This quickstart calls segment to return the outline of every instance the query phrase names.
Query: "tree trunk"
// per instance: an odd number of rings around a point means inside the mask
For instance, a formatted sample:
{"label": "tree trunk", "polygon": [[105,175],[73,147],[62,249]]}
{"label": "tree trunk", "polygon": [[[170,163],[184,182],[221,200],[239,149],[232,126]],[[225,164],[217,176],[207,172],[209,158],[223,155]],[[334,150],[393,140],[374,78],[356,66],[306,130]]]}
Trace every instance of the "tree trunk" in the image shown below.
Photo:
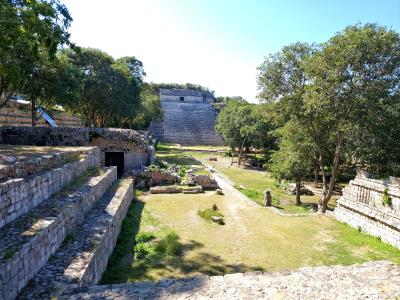
{"label": "tree trunk", "polygon": [[300,180],[296,180],[296,205],[300,205],[301,203],[301,198],[300,200],[301,192],[301,184]]}
{"label": "tree trunk", "polygon": [[31,121],[32,127],[35,127],[36,125],[36,101],[32,99],[31,102]]}
{"label": "tree trunk", "polygon": [[317,164],[314,169],[314,187],[317,187],[318,186],[319,174],[319,170],[321,168],[317,165],[319,164]]}
{"label": "tree trunk", "polygon": [[319,210],[321,213],[325,213],[327,208],[327,205],[332,196],[336,182],[336,179],[338,174],[339,168],[340,154],[342,146],[343,140],[343,136],[339,135],[337,145],[335,151],[334,161],[333,161],[331,178],[329,184],[329,188],[326,184],[326,177],[324,172],[323,176],[324,186],[320,204],[319,206]]}

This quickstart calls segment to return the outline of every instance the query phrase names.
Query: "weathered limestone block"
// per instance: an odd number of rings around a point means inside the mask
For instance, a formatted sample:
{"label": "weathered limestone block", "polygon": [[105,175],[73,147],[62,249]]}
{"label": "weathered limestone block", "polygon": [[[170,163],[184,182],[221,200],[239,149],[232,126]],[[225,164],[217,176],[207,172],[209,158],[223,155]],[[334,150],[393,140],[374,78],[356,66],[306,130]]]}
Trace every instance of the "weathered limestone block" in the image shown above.
{"label": "weathered limestone block", "polygon": [[178,193],[182,193],[183,189],[181,187],[173,186],[157,186],[155,187],[151,187],[150,189],[150,193],[153,194],[169,194]]}
{"label": "weathered limestone block", "polygon": [[100,149],[94,148],[84,154],[80,160],[79,160],[48,171],[24,178],[19,178],[11,179],[0,184],[0,228],[27,212],[56,193],[78,176],[83,174],[89,167],[98,167],[100,163]]}
{"label": "weathered limestone block", "polygon": [[[352,226],[370,234],[379,237],[384,241],[396,247],[400,248],[400,187],[391,183],[393,182],[368,178],[364,176],[358,176],[353,180],[349,184],[343,191],[343,195],[337,202],[337,206],[333,214],[335,218]],[[383,198],[385,191],[390,198],[391,205],[384,203]]]}
{"label": "weathered limestone block", "polygon": [[210,176],[201,174],[194,176],[194,182],[197,184],[201,185],[203,189],[208,190],[214,190],[219,188],[218,184],[215,180],[215,179]]}

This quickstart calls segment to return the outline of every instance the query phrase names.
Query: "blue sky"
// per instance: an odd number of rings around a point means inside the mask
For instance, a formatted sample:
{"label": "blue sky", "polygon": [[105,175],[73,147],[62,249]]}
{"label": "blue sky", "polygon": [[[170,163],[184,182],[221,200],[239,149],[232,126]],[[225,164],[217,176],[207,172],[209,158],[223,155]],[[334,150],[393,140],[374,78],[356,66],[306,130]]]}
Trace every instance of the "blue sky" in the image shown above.
{"label": "blue sky", "polygon": [[159,82],[197,83],[206,86],[215,91],[217,95],[232,96],[241,96],[254,103],[257,92],[256,76],[258,67],[266,55],[276,52],[283,46],[297,41],[322,43],[335,33],[350,24],[372,22],[386,26],[400,32],[400,0],[371,0],[325,1],[305,0],[301,1],[223,0],[116,0],[112,1],[92,0],[63,0],[69,9],[74,20],[71,27],[72,40],[80,46],[100,48],[115,57],[126,56],[135,56],[143,62],[148,81]]}

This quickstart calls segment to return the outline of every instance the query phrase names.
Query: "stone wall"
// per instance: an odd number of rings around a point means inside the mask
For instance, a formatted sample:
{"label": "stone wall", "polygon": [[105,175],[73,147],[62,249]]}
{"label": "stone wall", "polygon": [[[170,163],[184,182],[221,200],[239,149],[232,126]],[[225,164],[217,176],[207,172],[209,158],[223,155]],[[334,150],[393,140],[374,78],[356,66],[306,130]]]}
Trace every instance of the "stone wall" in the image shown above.
{"label": "stone wall", "polygon": [[[395,180],[387,181],[368,178],[357,176],[354,180],[350,181],[349,185],[343,190],[343,194],[337,202],[337,206],[333,214],[335,218],[352,226],[370,234],[379,237],[384,241],[396,247],[400,248],[400,186]],[[391,199],[391,205],[385,204],[383,198],[385,191]]]}
{"label": "stone wall", "polygon": [[7,225],[0,232],[0,290],[2,299],[11,299],[15,298],[28,282],[46,263],[49,257],[54,254],[65,238],[78,224],[82,223],[86,215],[105,192],[116,179],[117,175],[116,168],[114,167],[108,169],[105,174],[92,178],[78,189],[60,197],[53,197],[44,202],[18,222],[13,222]]}
{"label": "stone wall", "polygon": [[111,255],[119,234],[123,220],[128,210],[133,198],[133,179],[123,179],[116,182],[102,198],[85,217],[85,221],[74,235],[73,241],[65,242],[49,261],[47,265],[41,269],[35,278],[22,293],[20,297],[24,299],[58,299],[60,295],[69,291],[77,287],[85,287],[97,284],[107,266],[108,259]]}
{"label": "stone wall", "polygon": [[57,146],[98,146],[103,153],[101,159],[104,164],[104,152],[110,151],[125,152],[125,170],[141,168],[153,160],[154,150],[153,142],[148,135],[133,130],[125,129],[83,128],[71,128],[61,127],[55,128],[33,127],[0,127],[0,143],[6,144],[17,145]]}
{"label": "stone wall", "polygon": [[72,162],[51,170],[28,177],[11,179],[0,184],[0,228],[32,209],[68,184],[76,177],[82,174],[90,167],[98,167],[100,164],[100,151],[97,147],[92,149],[82,154],[82,158],[78,161]]}

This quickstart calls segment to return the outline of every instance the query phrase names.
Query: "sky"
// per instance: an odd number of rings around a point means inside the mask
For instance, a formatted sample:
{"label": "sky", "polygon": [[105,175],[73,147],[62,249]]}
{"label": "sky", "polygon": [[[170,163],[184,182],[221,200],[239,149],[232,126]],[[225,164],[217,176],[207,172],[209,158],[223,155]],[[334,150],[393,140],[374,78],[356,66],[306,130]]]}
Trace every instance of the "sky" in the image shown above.
{"label": "sky", "polygon": [[62,0],[69,10],[73,20],[70,30],[71,40],[79,46],[98,48],[117,58],[123,56],[134,56],[143,62],[148,82],[157,82],[193,83],[205,86],[215,91],[216,96],[241,96],[251,102],[256,102],[257,88],[257,67],[261,65],[267,55],[277,52],[284,46],[298,41],[313,43],[325,42],[333,35],[349,25],[360,23],[377,23],[400,32],[400,0],[297,0],[165,0]]}

